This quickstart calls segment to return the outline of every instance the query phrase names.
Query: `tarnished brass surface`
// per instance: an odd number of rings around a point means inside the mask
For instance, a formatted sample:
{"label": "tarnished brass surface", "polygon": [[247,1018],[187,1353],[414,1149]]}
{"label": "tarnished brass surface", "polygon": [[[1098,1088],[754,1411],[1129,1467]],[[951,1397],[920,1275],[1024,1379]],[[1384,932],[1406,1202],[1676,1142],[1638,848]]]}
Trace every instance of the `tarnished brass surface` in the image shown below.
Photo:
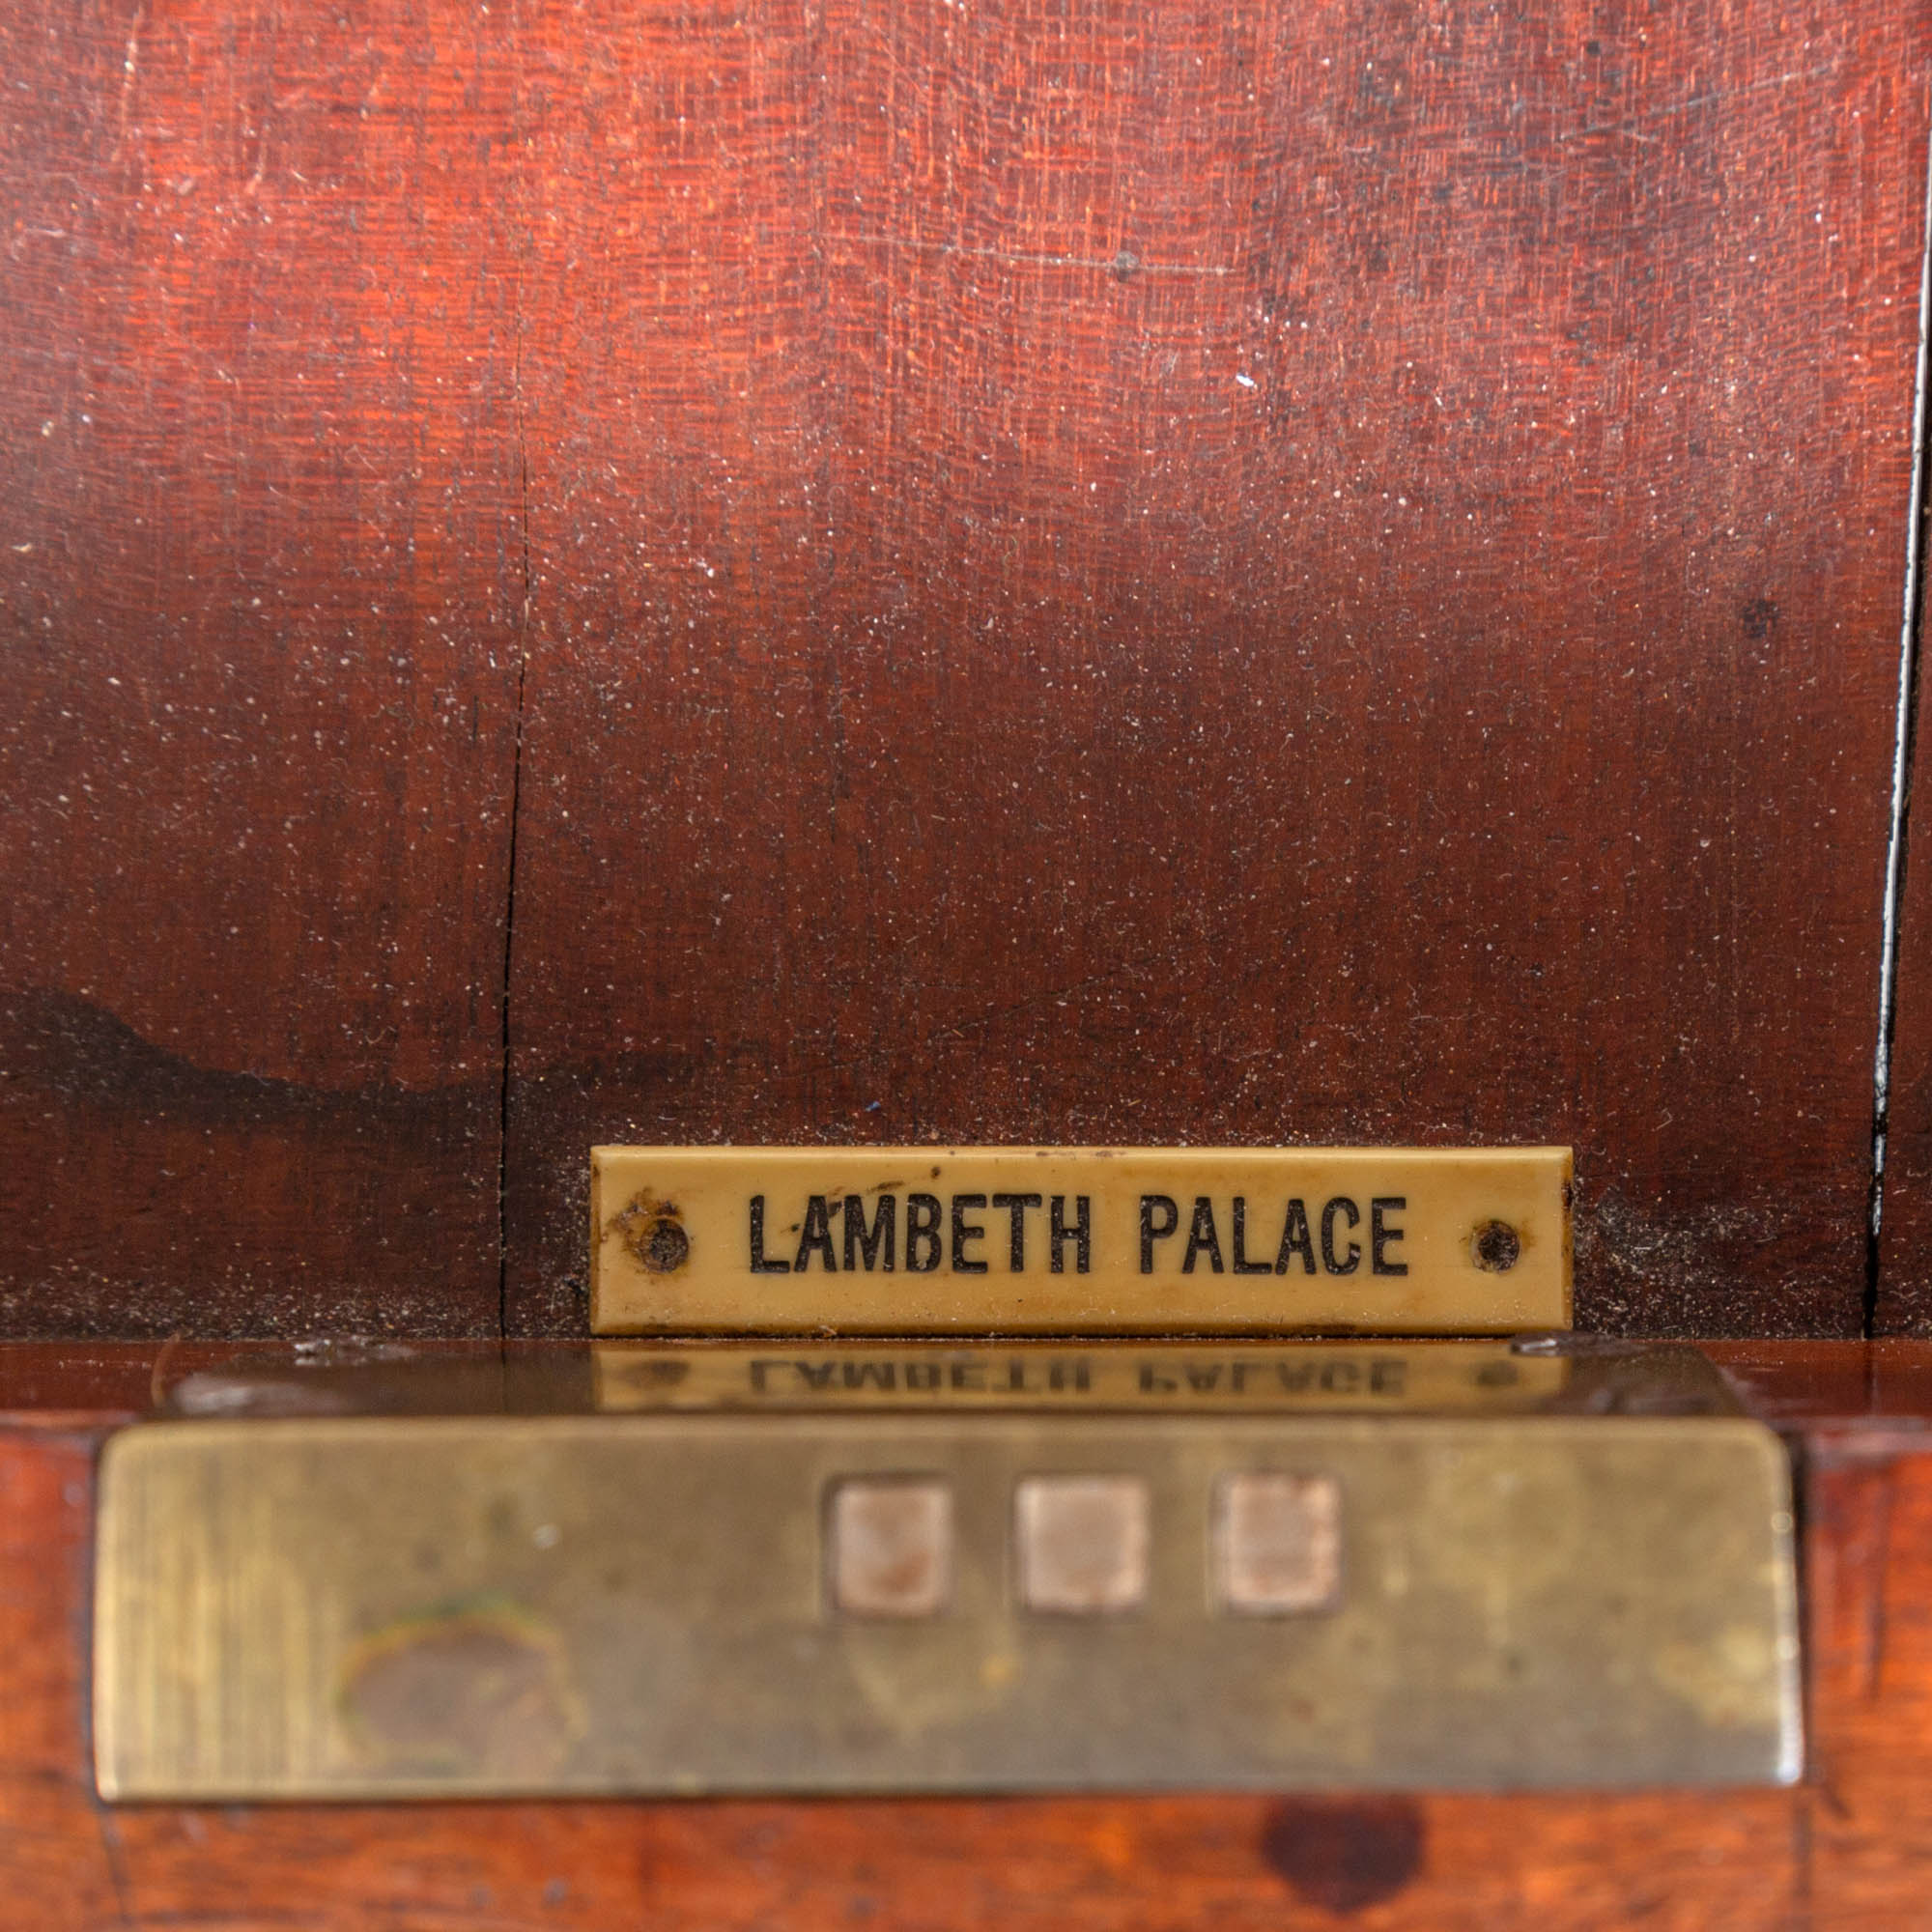
{"label": "tarnished brass surface", "polygon": [[1343,1149],[603,1148],[592,1150],[592,1326],[596,1332],[1177,1333],[1339,1332],[1472,1334],[1567,1326],[1571,1318],[1570,1151],[1552,1148],[1466,1150]]}
{"label": "tarnished brass surface", "polygon": [[99,1550],[95,1726],[100,1789],[107,1798],[213,1800],[540,1794],[1757,1782],[1796,1775],[1798,1731],[1789,1478],[1776,1439],[1741,1416],[1218,1415],[1195,1409],[1165,1415],[992,1410],[170,1421],[124,1431],[104,1450]]}

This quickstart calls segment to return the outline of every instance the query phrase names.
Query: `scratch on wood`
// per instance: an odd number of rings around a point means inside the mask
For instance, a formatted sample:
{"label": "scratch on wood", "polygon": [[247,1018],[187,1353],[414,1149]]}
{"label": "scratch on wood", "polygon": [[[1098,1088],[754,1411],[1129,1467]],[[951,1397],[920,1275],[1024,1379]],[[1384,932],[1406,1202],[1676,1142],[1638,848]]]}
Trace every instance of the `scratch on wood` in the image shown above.
{"label": "scratch on wood", "polygon": [[1106,272],[1122,276],[1151,274],[1199,277],[1225,277],[1235,272],[1231,265],[1149,262],[1124,249],[1108,258],[1023,252],[892,234],[867,233],[843,238],[853,243],[897,247],[944,256],[989,260],[1004,266],[1067,269]]}

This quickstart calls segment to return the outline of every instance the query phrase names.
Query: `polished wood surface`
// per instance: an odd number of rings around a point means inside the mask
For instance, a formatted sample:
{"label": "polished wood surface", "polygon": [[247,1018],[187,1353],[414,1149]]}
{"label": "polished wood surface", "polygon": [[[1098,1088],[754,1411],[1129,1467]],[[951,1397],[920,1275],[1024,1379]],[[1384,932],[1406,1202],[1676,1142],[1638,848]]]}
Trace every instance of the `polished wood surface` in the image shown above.
{"label": "polished wood surface", "polygon": [[1638,1923],[1704,1932],[1715,1926],[1888,1932],[1925,1921],[1932,1888],[1932,1345],[1819,1345],[1795,1356],[1755,1344],[1717,1352],[1803,1447],[1810,1747],[1805,1782],[1786,1792],[1265,1798],[354,1806],[100,1807],[92,1797],[87,1755],[87,1603],[94,1450],[100,1429],[143,1403],[156,1350],[90,1351],[62,1372],[57,1352],[0,1350],[0,1641],[9,1714],[0,1731],[0,1882],[14,1921],[39,1932],[295,1927],[310,1932],[475,1925],[500,1932],[651,1927],[1032,1926],[1075,1929],[1215,1925],[1605,1932]]}
{"label": "polished wood surface", "polygon": [[1826,1905],[1821,1923],[1887,1932],[1932,1918],[1932,1455],[1917,1427],[1909,1432],[1826,1431],[1808,1442],[1806,1553],[1812,1718],[1810,1779],[1817,1796],[1808,1812],[1813,1895]]}
{"label": "polished wood surface", "polygon": [[1559,1141],[1577,1147],[1580,1320],[1623,1330],[1851,1334],[1861,1327],[1879,909],[1905,532],[1932,7],[1880,0],[1796,13],[1761,0],[1676,6],[1129,5],[458,5],[419,0],[291,13],[254,0],[23,0],[0,16],[7,271],[0,283],[0,752],[8,887],[0,908],[0,1326],[14,1335],[582,1332],[584,1151],[594,1140]]}
{"label": "polished wood surface", "polygon": [[0,905],[1,1332],[131,1335],[376,1325],[425,1333],[488,1331],[497,1320],[502,940],[524,569],[515,392],[515,233],[497,159],[514,135],[506,38],[473,11],[397,4],[335,11],[26,2],[0,9],[0,63],[9,76],[0,191],[8,219],[0,330],[4,644],[5,901]]}
{"label": "polished wood surface", "polygon": [[[652,96],[603,87],[548,125],[538,170],[554,215],[532,250],[532,627],[512,986],[508,1315],[513,1330],[580,1323],[582,1148],[594,1138],[1551,1139],[1578,1146],[1578,1320],[1644,1330],[1857,1332],[1863,1281],[1877,904],[1895,673],[1923,173],[1925,9],[1541,8],[1530,17],[1356,2],[1328,8],[1013,8],[754,14],[732,61],[701,49],[709,113],[672,126]],[[631,19],[571,37],[565,64],[620,72]],[[656,210],[667,190],[698,218],[612,224],[606,208]]]}
{"label": "polished wood surface", "polygon": [[[1881,1240],[1872,1309],[1873,1331],[1882,1334],[1932,1334],[1932,812],[1921,800],[1919,810],[1908,821],[1899,906],[1895,1031],[1890,1049]],[[1932,750],[1920,739],[1915,743],[1914,770],[1923,770]]]}

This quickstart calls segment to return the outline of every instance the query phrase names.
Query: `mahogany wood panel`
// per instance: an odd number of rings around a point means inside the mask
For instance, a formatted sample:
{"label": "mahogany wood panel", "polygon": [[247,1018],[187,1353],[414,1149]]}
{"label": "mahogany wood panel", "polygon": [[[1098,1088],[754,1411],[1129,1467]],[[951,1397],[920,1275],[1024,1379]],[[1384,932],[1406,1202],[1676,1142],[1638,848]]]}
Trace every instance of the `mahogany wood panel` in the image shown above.
{"label": "mahogany wood panel", "polygon": [[511,1001],[509,1326],[518,1332],[582,1327],[585,1147],[596,1140],[1566,1140],[1578,1148],[1578,1319],[1615,1330],[1858,1333],[1861,1320],[1879,907],[1903,563],[1932,8],[1554,0],[1523,10],[1402,1],[747,5],[722,11],[612,0],[522,10],[529,220],[523,295],[532,606]]}
{"label": "mahogany wood panel", "polygon": [[1921,1435],[1832,1432],[1810,1444],[1806,1579],[1811,1654],[1811,1881],[1819,1926],[1885,1932],[1932,1918],[1932,1463]]}
{"label": "mahogany wood panel", "polygon": [[1874,1325],[1877,1333],[1932,1335],[1932,786],[1925,776],[1932,767],[1932,736],[1925,729],[1924,675],[1921,669],[1917,695],[1916,812],[1912,813],[1899,912],[1895,1032],[1890,1058],[1887,1157]]}
{"label": "mahogany wood panel", "polygon": [[0,10],[0,207],[6,216],[0,303],[0,1333],[223,1334],[352,1327],[492,1334],[497,1328],[501,986],[523,559],[515,419],[517,224],[503,184],[516,131],[506,21],[468,6],[387,0],[347,9],[23,0]]}
{"label": "mahogany wood panel", "polygon": [[[261,0],[25,0],[0,16],[7,269],[0,286],[0,765],[10,799],[0,946],[0,1327],[11,1333],[488,1332],[505,1263],[515,1330],[581,1327],[582,1150],[595,1138],[1558,1139],[1579,1148],[1580,1316],[1613,1328],[1846,1332],[1859,1324],[1877,909],[1903,530],[1932,7],[1868,0],[1805,15],[1758,0],[1191,4],[540,0],[489,12],[430,0],[291,13]],[[497,1241],[505,950],[511,993],[507,1250]]]}

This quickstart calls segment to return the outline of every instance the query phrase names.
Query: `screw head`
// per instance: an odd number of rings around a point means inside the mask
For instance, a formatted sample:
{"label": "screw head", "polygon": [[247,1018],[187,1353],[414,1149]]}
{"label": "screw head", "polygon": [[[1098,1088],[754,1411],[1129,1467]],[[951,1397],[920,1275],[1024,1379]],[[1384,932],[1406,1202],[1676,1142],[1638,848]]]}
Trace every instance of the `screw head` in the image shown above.
{"label": "screw head", "polygon": [[1521,1255],[1521,1239],[1516,1228],[1501,1220],[1491,1220],[1477,1227],[1471,1236],[1470,1250],[1474,1265],[1486,1271],[1503,1272],[1513,1268]]}

